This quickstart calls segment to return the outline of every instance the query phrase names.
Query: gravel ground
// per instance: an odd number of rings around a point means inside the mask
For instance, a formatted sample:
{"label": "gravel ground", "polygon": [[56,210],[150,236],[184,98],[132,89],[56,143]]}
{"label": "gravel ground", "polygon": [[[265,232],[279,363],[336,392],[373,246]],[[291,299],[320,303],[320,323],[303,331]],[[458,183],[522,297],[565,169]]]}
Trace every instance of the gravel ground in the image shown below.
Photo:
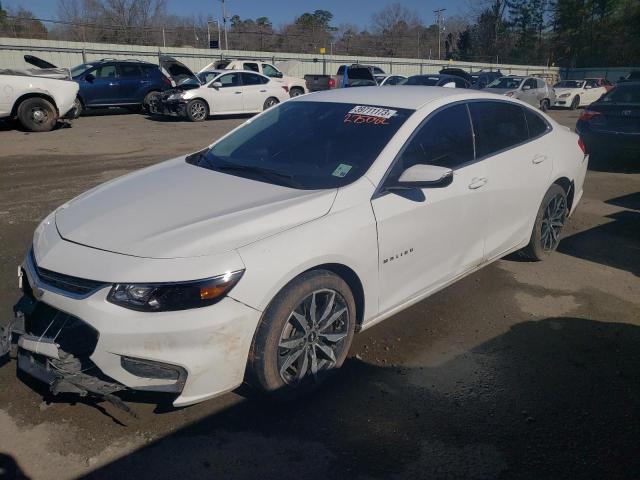
{"label": "gravel ground", "polygon": [[[109,404],[84,401],[73,397],[43,399],[41,386],[16,378],[14,361],[0,368],[0,462],[8,479],[12,468],[36,479],[137,477],[142,478],[210,477],[215,478],[410,478],[453,479],[640,478],[640,162],[593,158],[586,181],[585,196],[565,232],[559,251],[543,264],[503,259],[356,337],[350,356],[337,380],[309,398],[285,405],[272,405],[231,394],[179,411],[150,403],[128,403],[139,414],[136,420]],[[77,119],[71,128],[30,135],[0,123],[0,314],[7,319],[18,296],[14,274],[38,222],[53,208],[94,185],[132,170],[201,148],[246,119],[239,117],[213,120],[199,124],[153,121],[141,115],[110,112]],[[551,112],[555,119],[573,127],[577,112]]]}

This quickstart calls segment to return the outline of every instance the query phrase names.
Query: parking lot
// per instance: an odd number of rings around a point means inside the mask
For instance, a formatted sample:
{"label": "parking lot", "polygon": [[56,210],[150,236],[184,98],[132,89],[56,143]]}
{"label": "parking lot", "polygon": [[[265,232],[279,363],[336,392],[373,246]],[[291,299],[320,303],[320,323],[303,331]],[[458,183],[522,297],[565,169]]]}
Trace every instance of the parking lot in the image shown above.
{"label": "parking lot", "polygon": [[[640,159],[593,158],[585,184],[585,195],[565,233],[558,251],[544,263],[529,263],[512,256],[497,262],[356,337],[349,356],[337,380],[305,400],[275,405],[247,399],[236,392],[192,407],[177,410],[145,401],[127,403],[138,415],[136,419],[111,405],[70,397],[44,397],[37,385],[16,378],[14,361],[0,367],[0,462],[16,466],[32,478],[115,478],[124,475],[148,478],[207,476],[211,478],[603,478],[640,478]],[[0,315],[7,320],[19,295],[15,278],[16,268],[29,245],[34,228],[52,209],[95,185],[132,171],[203,147],[242,122],[246,117],[221,118],[200,123],[153,120],[143,115],[112,111],[79,118],[72,126],[45,133],[25,133],[0,122]],[[579,111],[551,111],[551,117],[573,128]]]}

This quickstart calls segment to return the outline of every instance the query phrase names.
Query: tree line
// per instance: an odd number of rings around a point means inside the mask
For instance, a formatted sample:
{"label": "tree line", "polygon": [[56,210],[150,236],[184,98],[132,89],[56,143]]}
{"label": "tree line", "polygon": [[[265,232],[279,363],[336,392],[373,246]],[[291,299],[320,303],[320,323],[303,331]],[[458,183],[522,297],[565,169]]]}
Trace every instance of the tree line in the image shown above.
{"label": "tree line", "polygon": [[[576,67],[601,66],[627,66],[640,64],[640,0],[484,0],[468,5],[466,14],[447,17],[437,25],[436,20],[425,23],[419,13],[399,3],[389,4],[372,15],[366,26],[347,23],[336,25],[331,11],[321,9],[303,13],[284,25],[276,28],[268,17],[245,18],[235,15],[227,19],[227,38],[229,49],[239,50],[301,53],[319,53],[319,48],[326,48],[326,54],[404,58],[417,58]],[[0,36],[45,38],[79,41],[207,48],[209,40],[217,40],[222,21],[206,16],[181,16],[168,13],[166,0],[58,0],[56,19],[52,21],[39,20],[28,9],[4,10],[0,4]],[[224,34],[221,38],[224,47]]]}

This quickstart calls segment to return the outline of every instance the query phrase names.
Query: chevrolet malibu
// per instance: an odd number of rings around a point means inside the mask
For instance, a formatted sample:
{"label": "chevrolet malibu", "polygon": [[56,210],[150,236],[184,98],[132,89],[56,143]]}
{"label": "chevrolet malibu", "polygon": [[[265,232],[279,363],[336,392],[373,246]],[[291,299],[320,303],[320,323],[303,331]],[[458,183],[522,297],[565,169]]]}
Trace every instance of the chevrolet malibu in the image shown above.
{"label": "chevrolet malibu", "polygon": [[234,389],[244,382],[279,397],[295,397],[312,389],[343,365],[355,332],[364,330],[507,254],[518,251],[531,260],[545,260],[557,247],[564,224],[581,199],[588,160],[576,135],[521,101],[469,90],[401,86],[391,89],[372,87],[342,89],[297,97],[255,116],[202,151],[154,165],[99,186],[59,207],[38,226],[19,274],[23,296],[16,306],[12,328],[19,369],[48,384],[52,391],[111,396],[124,389],[172,393],[175,406],[193,404]]}

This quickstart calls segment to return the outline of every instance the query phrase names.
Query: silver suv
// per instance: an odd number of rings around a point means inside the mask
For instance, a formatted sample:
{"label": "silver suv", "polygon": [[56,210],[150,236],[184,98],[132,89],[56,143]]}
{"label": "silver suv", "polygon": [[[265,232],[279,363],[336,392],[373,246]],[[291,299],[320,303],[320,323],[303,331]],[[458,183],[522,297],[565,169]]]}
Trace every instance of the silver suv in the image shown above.
{"label": "silver suv", "polygon": [[544,111],[548,110],[555,99],[555,95],[553,89],[547,85],[543,79],[535,77],[519,76],[510,75],[495,80],[487,86],[484,90],[488,92],[504,95],[521,100]]}

